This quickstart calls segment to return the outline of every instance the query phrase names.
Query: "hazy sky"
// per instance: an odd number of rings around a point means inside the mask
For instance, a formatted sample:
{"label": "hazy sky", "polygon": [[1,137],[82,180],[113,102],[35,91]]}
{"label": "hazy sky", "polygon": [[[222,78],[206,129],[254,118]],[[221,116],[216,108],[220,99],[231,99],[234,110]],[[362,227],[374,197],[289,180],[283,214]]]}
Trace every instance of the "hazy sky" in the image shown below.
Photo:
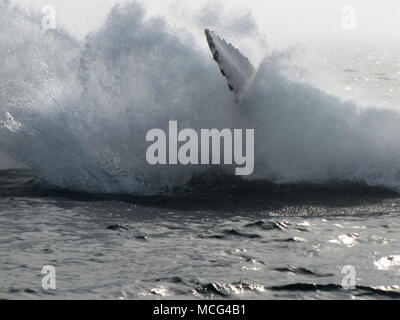
{"label": "hazy sky", "polygon": [[[152,14],[164,14],[168,11],[173,14],[175,21],[191,18],[191,14],[203,6],[207,2],[219,7],[222,11],[227,10],[232,14],[250,11],[261,31],[271,38],[276,39],[290,39],[299,40],[311,38],[320,39],[328,38],[337,39],[352,37],[374,41],[393,42],[400,42],[400,0],[394,0],[260,0],[248,0],[244,1],[232,0],[219,1],[193,0],[145,0],[144,2]],[[11,0],[11,2],[16,3],[24,7],[33,7],[39,10],[45,5],[53,5],[56,9],[58,17],[58,23],[65,26],[79,37],[83,37],[88,32],[97,28],[101,25],[110,9],[114,4],[127,2],[132,0]],[[345,6],[353,6],[355,10],[356,24],[354,29],[343,29],[343,21],[347,11],[342,11]]]}

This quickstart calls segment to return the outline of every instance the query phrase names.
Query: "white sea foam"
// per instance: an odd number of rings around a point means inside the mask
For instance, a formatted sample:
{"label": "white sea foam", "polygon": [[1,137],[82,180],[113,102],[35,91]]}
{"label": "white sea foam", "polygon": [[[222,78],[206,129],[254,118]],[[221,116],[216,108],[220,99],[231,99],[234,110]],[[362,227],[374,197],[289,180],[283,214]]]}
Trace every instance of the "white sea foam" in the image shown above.
{"label": "white sea foam", "polygon": [[267,179],[278,183],[297,182],[325,182],[333,180],[357,181],[400,189],[400,113],[394,109],[360,108],[308,85],[293,82],[286,77],[285,54],[268,54],[257,69],[254,78],[240,102],[236,104],[210,54],[185,32],[175,30],[162,18],[144,19],[144,8],[137,4],[116,7],[110,12],[107,22],[100,30],[89,35],[82,45],[62,31],[44,31],[34,18],[2,3],[0,24],[7,26],[0,31],[1,50],[0,105],[1,119],[9,119],[0,128],[0,146],[36,172],[42,182],[51,186],[93,192],[154,193],[162,187],[183,184],[192,174],[204,171],[207,166],[149,166],[146,161],[146,132],[153,128],[167,129],[170,120],[176,120],[184,128],[255,128],[255,171],[251,178]]}

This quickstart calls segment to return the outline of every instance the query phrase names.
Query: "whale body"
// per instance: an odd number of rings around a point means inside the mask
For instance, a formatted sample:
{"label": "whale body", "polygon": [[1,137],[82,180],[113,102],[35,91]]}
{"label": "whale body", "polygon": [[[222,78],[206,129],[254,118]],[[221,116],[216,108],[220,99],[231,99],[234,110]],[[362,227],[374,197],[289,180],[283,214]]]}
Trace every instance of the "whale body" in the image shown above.
{"label": "whale body", "polygon": [[215,32],[210,29],[206,29],[204,30],[208,44],[214,59],[218,65],[222,74],[227,80],[229,90],[235,93],[236,102],[239,102],[241,96],[248,86],[252,79],[255,73],[255,69],[247,57],[246,57],[236,48],[230,43],[228,43],[223,39],[218,36]]}

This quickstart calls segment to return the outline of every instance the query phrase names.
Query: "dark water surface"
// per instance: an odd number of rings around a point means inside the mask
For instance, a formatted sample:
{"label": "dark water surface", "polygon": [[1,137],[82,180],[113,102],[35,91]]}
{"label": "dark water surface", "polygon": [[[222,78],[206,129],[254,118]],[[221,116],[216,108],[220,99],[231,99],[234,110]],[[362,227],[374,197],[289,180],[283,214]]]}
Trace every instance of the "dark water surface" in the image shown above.
{"label": "dark water surface", "polygon": [[[188,197],[117,197],[93,196],[37,191],[32,175],[27,171],[8,171],[2,173],[0,183],[0,299],[100,299],[197,299],[202,298],[233,299],[354,299],[400,298],[400,249],[399,245],[400,209],[400,197],[394,192],[356,185],[328,186],[289,186],[273,187],[264,183],[249,184],[223,194],[219,191]],[[42,290],[42,268],[45,264],[56,267],[56,291]],[[355,266],[357,287],[351,291],[342,289],[342,268],[346,265]]]}

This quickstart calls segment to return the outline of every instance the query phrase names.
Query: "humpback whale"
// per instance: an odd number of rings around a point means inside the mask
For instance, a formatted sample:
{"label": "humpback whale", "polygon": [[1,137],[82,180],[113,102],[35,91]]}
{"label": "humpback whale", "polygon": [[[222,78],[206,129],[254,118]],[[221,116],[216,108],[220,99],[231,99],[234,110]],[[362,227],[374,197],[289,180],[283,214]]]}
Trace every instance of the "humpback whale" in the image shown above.
{"label": "humpback whale", "polygon": [[236,102],[240,102],[240,97],[246,89],[252,80],[255,73],[255,69],[247,57],[246,57],[236,48],[230,43],[228,43],[217,35],[212,29],[204,29],[205,35],[214,60],[215,60],[219,67],[220,71],[227,81],[229,90],[234,93]]}

